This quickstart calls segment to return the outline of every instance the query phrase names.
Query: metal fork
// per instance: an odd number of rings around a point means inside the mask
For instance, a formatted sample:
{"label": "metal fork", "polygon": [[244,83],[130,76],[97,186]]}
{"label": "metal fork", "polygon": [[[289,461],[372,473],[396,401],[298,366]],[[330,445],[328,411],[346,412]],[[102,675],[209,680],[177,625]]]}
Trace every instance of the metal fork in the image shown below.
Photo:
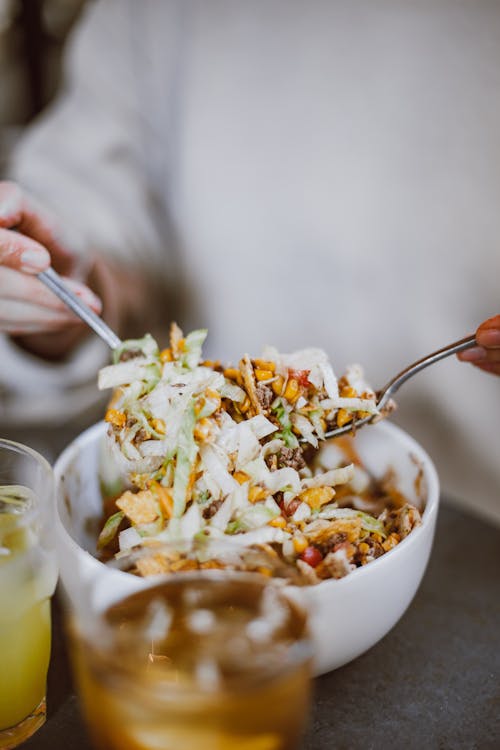
{"label": "metal fork", "polygon": [[38,278],[72,310],[78,316],[113,350],[121,346],[122,341],[106,323],[72,292],[53,268],[50,268],[38,274]]}
{"label": "metal fork", "polygon": [[[109,347],[113,350],[121,346],[122,341],[110,327],[84,303],[66,286],[61,278],[51,267],[50,268],[38,274],[38,278],[88,325],[92,328]],[[377,392],[377,406],[380,411],[387,407],[392,397],[407,380],[424,369],[440,360],[476,345],[475,336],[470,336],[448,345],[424,357],[407,367],[390,380],[382,389]],[[358,429],[376,419],[380,415],[371,415],[359,420],[355,420],[339,428],[326,432],[325,437],[329,438],[338,436]]]}
{"label": "metal fork", "polygon": [[[406,381],[429,366],[447,357],[472,347],[476,345],[476,341],[475,336],[470,336],[450,344],[420,359],[407,367],[390,380],[382,389],[377,392],[377,406],[379,411],[388,406],[391,398]],[[328,431],[325,435],[326,438],[335,437],[356,430],[376,419],[380,415],[371,415],[359,420],[355,420],[339,428]]]}

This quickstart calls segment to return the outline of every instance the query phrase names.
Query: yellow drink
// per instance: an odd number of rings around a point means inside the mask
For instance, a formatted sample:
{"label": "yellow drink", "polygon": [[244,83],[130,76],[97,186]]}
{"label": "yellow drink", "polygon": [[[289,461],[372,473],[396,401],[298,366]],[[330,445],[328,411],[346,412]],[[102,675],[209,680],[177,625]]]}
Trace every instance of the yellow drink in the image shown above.
{"label": "yellow drink", "polygon": [[100,750],[289,750],[297,748],[307,716],[310,694],[310,652],[305,641],[305,619],[303,613],[277,594],[277,607],[283,607],[283,622],[276,624],[261,608],[263,583],[240,580],[204,580],[193,583],[189,575],[180,573],[177,580],[163,583],[129,597],[106,611],[105,618],[113,631],[102,631],[102,640],[75,638],[74,662],[85,714],[95,746]]}
{"label": "yellow drink", "polygon": [[45,719],[44,705],[51,636],[50,599],[55,586],[56,572],[52,556],[38,545],[37,518],[33,508],[33,494],[26,488],[17,487],[13,489],[2,487],[0,491],[0,748],[13,747],[32,733]]}
{"label": "yellow drink", "polygon": [[43,600],[23,612],[18,618],[0,621],[0,730],[14,726],[31,714],[45,698],[46,678],[50,654],[50,600]]}

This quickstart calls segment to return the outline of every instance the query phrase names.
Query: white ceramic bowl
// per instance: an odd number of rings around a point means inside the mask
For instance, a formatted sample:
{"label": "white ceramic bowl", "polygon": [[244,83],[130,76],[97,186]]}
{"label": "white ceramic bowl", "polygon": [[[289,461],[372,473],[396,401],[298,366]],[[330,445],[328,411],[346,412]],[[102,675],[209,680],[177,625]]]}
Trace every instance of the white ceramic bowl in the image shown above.
{"label": "white ceramic bowl", "polygon": [[[356,440],[356,448],[369,471],[378,478],[390,467],[396,472],[399,489],[412,501],[418,504],[425,503],[423,523],[391,551],[340,580],[328,580],[314,586],[294,590],[299,597],[304,597],[311,613],[311,624],[315,647],[316,674],[321,674],[346,664],[370,648],[392,628],[404,613],[415,594],[426,568],[433,540],[439,501],[439,482],[434,465],[420,445],[401,429],[387,422],[382,422],[359,431]],[[105,566],[95,558],[96,522],[102,511],[98,472],[100,447],[105,431],[105,423],[99,423],[82,433],[60,456],[55,466],[57,489],[56,537],[61,579],[70,602],[83,580],[98,581],[97,594],[105,605],[144,586],[145,580]],[[422,470],[421,480],[417,481],[417,474]]]}

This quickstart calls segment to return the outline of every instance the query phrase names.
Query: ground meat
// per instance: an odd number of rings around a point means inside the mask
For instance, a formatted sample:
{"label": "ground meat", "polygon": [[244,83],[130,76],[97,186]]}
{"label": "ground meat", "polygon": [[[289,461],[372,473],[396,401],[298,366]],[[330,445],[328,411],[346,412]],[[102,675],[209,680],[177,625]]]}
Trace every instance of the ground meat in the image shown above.
{"label": "ground meat", "polygon": [[137,349],[132,349],[130,350],[125,350],[120,356],[120,362],[123,362],[131,360],[140,356],[143,356],[143,352],[141,350]]}
{"label": "ground meat", "polygon": [[215,500],[202,510],[202,514],[203,518],[208,520],[213,517],[219,508],[222,504],[223,500],[222,499],[218,500]]}
{"label": "ground meat", "polygon": [[374,541],[370,538],[366,540],[370,547],[370,552],[369,550],[368,555],[374,557],[372,558],[377,558],[383,555],[385,551],[380,543]]}
{"label": "ground meat", "polygon": [[278,468],[291,467],[298,471],[306,466],[301,448],[292,449],[287,447],[282,447],[278,455]]}
{"label": "ground meat", "polygon": [[320,551],[322,552],[323,556],[325,556],[339,544],[346,542],[347,538],[347,534],[342,532],[340,533],[336,533],[322,542],[319,546]]}
{"label": "ground meat", "polygon": [[258,383],[256,387],[257,398],[261,406],[266,411],[270,406],[274,399],[274,395],[273,391],[271,387],[262,383]]}
{"label": "ground meat", "polygon": [[386,529],[389,533],[395,532],[399,534],[401,538],[406,537],[414,527],[420,525],[421,521],[421,517],[419,512],[413,505],[407,504],[397,509],[386,509],[378,518],[383,522]]}
{"label": "ground meat", "polygon": [[284,493],[281,491],[279,491],[274,494],[274,499],[282,511],[285,509],[284,502]]}
{"label": "ground meat", "polygon": [[348,554],[345,548],[341,547],[336,551],[329,552],[320,565],[316,570],[317,575],[321,578],[332,578],[339,579],[349,574],[355,566],[350,562]]}

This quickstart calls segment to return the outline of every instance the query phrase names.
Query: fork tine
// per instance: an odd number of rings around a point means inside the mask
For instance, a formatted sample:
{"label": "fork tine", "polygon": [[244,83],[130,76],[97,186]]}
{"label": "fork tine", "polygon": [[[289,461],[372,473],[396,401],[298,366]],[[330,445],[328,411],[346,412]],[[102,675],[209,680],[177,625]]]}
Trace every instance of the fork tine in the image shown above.
{"label": "fork tine", "polygon": [[[411,377],[431,365],[451,355],[472,347],[476,345],[475,335],[470,336],[448,345],[422,358],[408,366],[389,381],[377,394],[377,406],[381,409],[388,405],[393,394]],[[338,428],[329,431],[325,434],[325,438],[335,437],[357,429],[375,420],[378,415],[372,415]]]}

